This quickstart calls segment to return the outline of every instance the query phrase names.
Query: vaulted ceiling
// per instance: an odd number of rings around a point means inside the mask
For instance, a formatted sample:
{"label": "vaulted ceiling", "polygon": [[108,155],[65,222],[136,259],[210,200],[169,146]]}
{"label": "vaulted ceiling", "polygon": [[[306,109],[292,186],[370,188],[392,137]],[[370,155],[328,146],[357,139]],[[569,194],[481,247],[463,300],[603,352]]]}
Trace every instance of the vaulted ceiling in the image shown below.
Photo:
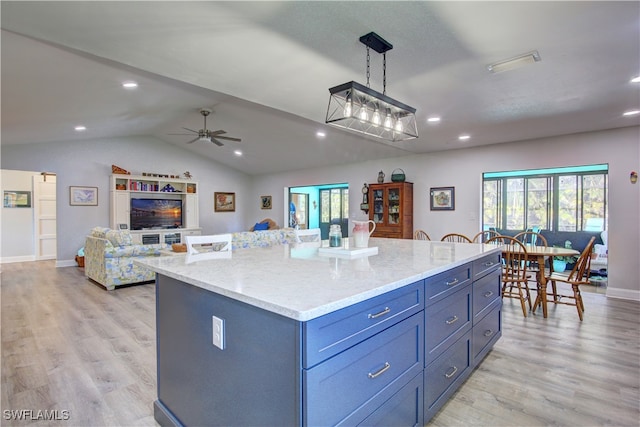
{"label": "vaulted ceiling", "polygon": [[[640,74],[640,3],[635,1],[474,2],[338,2],[274,1],[249,2],[165,1],[107,2],[1,2],[2,145],[149,135],[253,175],[574,133],[640,125],[640,115],[624,117],[622,112],[640,108],[640,84],[629,81]],[[358,38],[372,30],[395,46],[387,54],[387,94],[417,109],[419,139],[392,144],[325,125],[329,88],[352,80],[366,84],[366,49]],[[213,109],[207,126],[243,140],[239,143],[227,142],[222,148],[206,142],[186,143],[192,137],[168,134],[202,128],[201,107]],[[543,60],[515,70],[493,74],[486,65],[537,49]],[[382,56],[371,51],[371,88],[382,91]],[[136,90],[124,90],[120,83],[131,80],[140,84]],[[441,116],[440,124],[427,123],[430,116]],[[463,132],[471,136],[465,143],[457,139]],[[80,123],[88,128],[82,133],[73,130]]]}

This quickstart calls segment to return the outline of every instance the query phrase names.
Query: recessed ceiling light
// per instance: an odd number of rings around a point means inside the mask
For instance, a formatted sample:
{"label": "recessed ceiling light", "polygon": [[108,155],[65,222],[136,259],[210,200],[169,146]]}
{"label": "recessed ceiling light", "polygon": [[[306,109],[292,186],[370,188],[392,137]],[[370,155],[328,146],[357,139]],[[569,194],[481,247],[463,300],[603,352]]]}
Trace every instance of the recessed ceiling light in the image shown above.
{"label": "recessed ceiling light", "polygon": [[242,156],[242,154],[243,154],[241,150],[235,150],[234,153],[236,156]]}
{"label": "recessed ceiling light", "polygon": [[623,113],[623,116],[630,116],[640,114],[640,110],[631,110]]}
{"label": "recessed ceiling light", "polygon": [[439,123],[441,120],[441,118],[436,116],[431,116],[433,117],[429,117],[427,120],[428,123]]}
{"label": "recessed ceiling light", "polygon": [[319,137],[322,138],[326,136],[326,133],[322,131],[318,131],[316,134],[318,138]]}
{"label": "recessed ceiling light", "polygon": [[640,83],[640,76],[638,76],[632,79],[631,80],[630,82],[633,83]]}
{"label": "recessed ceiling light", "polygon": [[470,139],[470,135],[466,134],[463,134],[458,137],[458,139],[461,141],[465,141]]}
{"label": "recessed ceiling light", "polygon": [[127,82],[122,83],[122,86],[126,89],[133,89],[138,87],[138,84],[135,82],[131,81],[127,81]]}
{"label": "recessed ceiling light", "polygon": [[84,131],[87,129],[85,126],[81,125],[77,126],[74,129],[79,132]]}

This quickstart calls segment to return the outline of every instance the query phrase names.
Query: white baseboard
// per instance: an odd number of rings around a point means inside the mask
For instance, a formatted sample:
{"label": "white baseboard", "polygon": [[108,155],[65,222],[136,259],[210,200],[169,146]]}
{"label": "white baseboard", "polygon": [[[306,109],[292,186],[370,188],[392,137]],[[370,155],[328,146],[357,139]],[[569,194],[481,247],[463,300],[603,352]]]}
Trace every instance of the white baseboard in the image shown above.
{"label": "white baseboard", "polygon": [[56,263],[56,268],[61,267],[67,267],[76,266],[78,265],[74,258],[70,260],[57,260]]}
{"label": "white baseboard", "polygon": [[609,298],[616,298],[620,299],[631,300],[640,302],[640,290],[634,290],[615,288],[608,287],[605,295]]}
{"label": "white baseboard", "polygon": [[24,262],[28,262],[35,261],[35,256],[33,255],[30,255],[26,256],[5,257],[0,258],[0,263],[11,263]]}

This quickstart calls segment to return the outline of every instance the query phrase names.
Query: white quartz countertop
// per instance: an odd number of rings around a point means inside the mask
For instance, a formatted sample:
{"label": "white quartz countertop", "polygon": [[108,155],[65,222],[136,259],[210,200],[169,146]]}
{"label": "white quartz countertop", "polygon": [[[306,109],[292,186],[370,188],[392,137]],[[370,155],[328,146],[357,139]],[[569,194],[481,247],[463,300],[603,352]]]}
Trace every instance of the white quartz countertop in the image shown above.
{"label": "white quartz countertop", "polygon": [[307,244],[293,245],[278,245],[268,248],[241,249],[233,252],[231,258],[205,260],[187,263],[185,255],[136,258],[135,263],[172,278],[299,321],[307,321],[396,289],[501,250],[493,246],[479,244],[436,242],[412,240],[373,238],[369,240],[369,247],[378,247],[378,254],[353,258],[341,258],[318,254],[318,249]]}

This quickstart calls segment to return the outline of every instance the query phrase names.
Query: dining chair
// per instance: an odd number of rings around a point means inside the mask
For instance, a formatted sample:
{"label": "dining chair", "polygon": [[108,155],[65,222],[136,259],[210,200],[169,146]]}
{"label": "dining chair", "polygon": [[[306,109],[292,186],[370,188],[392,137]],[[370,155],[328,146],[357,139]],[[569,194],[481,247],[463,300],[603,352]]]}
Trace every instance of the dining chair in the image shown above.
{"label": "dining chair", "polygon": [[493,237],[499,236],[500,235],[497,231],[493,230],[485,230],[478,233],[472,238],[472,242],[475,243],[484,243],[486,242]]}
{"label": "dining chair", "polygon": [[441,238],[442,243],[443,242],[455,242],[468,243],[472,243],[472,240],[466,236],[462,234],[454,233],[449,233],[451,234],[447,234]]}
{"label": "dining chair", "polygon": [[220,234],[218,235],[190,236],[185,236],[185,242],[187,249],[186,263],[188,263],[201,260],[223,258],[231,258],[232,250],[232,234]]}
{"label": "dining chair", "polygon": [[490,239],[485,243],[490,244],[498,244],[503,246],[502,271],[502,298],[509,298],[518,299],[521,305],[524,317],[528,315],[527,306],[531,310],[532,306],[530,290],[528,286],[528,280],[531,277],[527,270],[527,264],[528,257],[526,247],[519,241],[512,237],[499,235]]}
{"label": "dining chair", "polygon": [[[568,305],[576,307],[580,321],[583,321],[584,305],[580,290],[581,285],[589,284],[590,265],[591,255],[596,237],[592,237],[581,253],[572,270],[568,275],[564,273],[552,272],[546,277],[547,283],[551,282],[553,291],[552,295],[547,294],[548,296],[547,302],[550,303]],[[557,282],[563,283],[571,286],[571,294],[566,290],[562,294],[557,292]],[[533,309],[534,310],[542,303],[540,293],[538,293]],[[562,298],[571,300],[563,302]]]}
{"label": "dining chair", "polygon": [[414,240],[431,240],[429,235],[424,231],[420,229],[414,231]]}
{"label": "dining chair", "polygon": [[[526,231],[518,233],[513,237],[519,241],[524,245],[548,247],[548,244],[546,238],[538,232],[534,231]],[[539,266],[537,261],[527,261],[527,266],[529,271],[536,274],[536,281],[538,287],[540,283],[540,274],[545,274],[545,266]],[[530,290],[537,290],[537,287],[535,288],[530,288]]]}

